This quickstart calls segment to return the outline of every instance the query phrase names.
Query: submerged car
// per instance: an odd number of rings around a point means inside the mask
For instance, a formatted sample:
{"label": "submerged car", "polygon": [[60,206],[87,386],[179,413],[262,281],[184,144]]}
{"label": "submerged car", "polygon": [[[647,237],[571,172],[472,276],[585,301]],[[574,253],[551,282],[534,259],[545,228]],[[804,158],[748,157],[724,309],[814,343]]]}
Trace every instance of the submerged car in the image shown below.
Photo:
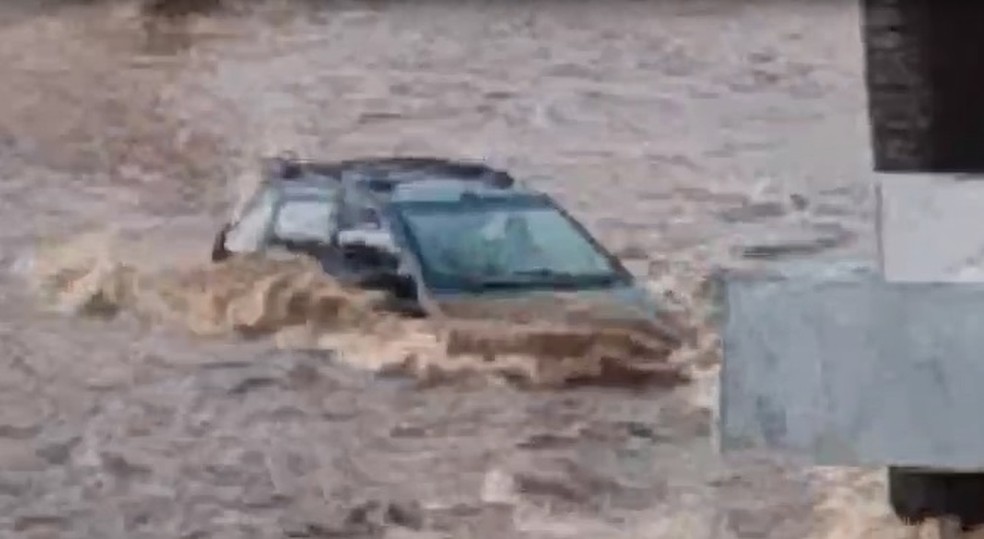
{"label": "submerged car", "polygon": [[[663,328],[664,336],[679,346],[682,337],[659,306],[615,257],[551,197],[520,184],[508,173],[483,164],[432,158],[371,158],[334,162],[308,162],[286,156],[267,161],[262,182],[235,219],[223,227],[215,239],[211,260],[218,262],[240,253],[259,252],[275,246],[314,257],[327,273],[342,283],[387,292],[395,309],[421,316],[469,310],[462,307],[480,303],[486,313],[519,308],[529,311],[539,305],[543,312],[530,316],[548,316],[556,306],[548,298],[562,296],[598,307],[599,316],[633,318]],[[543,298],[543,302],[516,301]]]}

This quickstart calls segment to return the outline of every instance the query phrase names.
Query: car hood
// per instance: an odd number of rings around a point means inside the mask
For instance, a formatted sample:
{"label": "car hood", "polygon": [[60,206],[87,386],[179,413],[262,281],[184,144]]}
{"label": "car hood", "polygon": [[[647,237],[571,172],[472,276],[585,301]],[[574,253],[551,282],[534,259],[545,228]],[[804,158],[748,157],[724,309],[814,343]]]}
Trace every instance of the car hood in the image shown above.
{"label": "car hood", "polygon": [[577,325],[606,326],[621,326],[656,334],[662,339],[678,346],[691,341],[692,337],[679,315],[663,308],[644,290],[637,286],[623,286],[602,290],[560,291],[458,295],[432,298],[441,314],[452,318],[475,319],[489,319],[521,323],[550,322]]}

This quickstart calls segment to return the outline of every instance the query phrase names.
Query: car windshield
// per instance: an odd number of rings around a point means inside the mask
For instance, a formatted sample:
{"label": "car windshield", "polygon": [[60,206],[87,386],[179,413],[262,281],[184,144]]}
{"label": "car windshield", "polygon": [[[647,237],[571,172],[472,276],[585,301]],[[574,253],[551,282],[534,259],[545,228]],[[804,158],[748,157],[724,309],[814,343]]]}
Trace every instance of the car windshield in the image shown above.
{"label": "car windshield", "polygon": [[450,202],[409,204],[401,212],[408,234],[416,246],[424,274],[439,287],[483,288],[534,287],[582,287],[610,285],[621,278],[618,268],[573,222],[556,208],[544,202],[502,201],[477,201],[469,203]]}

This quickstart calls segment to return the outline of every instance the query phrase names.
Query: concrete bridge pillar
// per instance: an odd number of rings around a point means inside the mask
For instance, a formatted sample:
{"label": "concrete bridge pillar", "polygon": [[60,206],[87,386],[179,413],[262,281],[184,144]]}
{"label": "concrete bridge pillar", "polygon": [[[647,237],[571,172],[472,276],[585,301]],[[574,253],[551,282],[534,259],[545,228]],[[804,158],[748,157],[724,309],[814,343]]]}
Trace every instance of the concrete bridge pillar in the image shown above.
{"label": "concrete bridge pillar", "polygon": [[865,76],[867,85],[875,170],[881,172],[984,172],[984,2],[965,2],[930,0],[862,0],[861,6],[865,59]]}
{"label": "concrete bridge pillar", "polygon": [[861,0],[861,7],[873,164],[877,178],[879,259],[875,267],[790,267],[768,275],[725,275],[724,364],[721,377],[718,441],[725,451],[768,449],[798,454],[822,465],[891,465],[889,500],[898,515],[912,523],[937,516],[939,538],[984,537],[984,390],[984,197],[984,131],[984,1]]}

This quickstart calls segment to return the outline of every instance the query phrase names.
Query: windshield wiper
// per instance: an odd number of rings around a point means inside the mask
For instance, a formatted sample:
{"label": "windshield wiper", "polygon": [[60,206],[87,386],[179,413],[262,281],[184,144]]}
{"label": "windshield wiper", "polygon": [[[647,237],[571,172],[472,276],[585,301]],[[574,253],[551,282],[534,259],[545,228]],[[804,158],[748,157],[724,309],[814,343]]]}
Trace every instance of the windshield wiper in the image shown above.
{"label": "windshield wiper", "polygon": [[606,273],[580,274],[565,272],[560,272],[544,268],[543,269],[529,270],[513,272],[514,275],[537,278],[542,280],[547,283],[555,285],[584,286],[613,284],[616,279],[615,275]]}
{"label": "windshield wiper", "polygon": [[470,291],[479,291],[501,289],[527,288],[533,286],[545,286],[564,289],[597,286],[607,286],[616,283],[617,276],[610,274],[577,274],[546,269],[530,270],[512,272],[501,278],[488,278],[476,276],[470,276],[462,278],[464,288]]}
{"label": "windshield wiper", "polygon": [[544,269],[510,272],[505,278],[489,279],[479,279],[477,285],[482,288],[499,288],[497,289],[532,287],[545,287],[561,289],[573,289],[603,286],[610,286],[618,280],[614,274],[577,274]]}
{"label": "windshield wiper", "polygon": [[521,288],[530,284],[529,280],[503,279],[468,278],[463,280],[465,284],[465,288],[470,291],[480,291],[496,289],[500,289]]}

